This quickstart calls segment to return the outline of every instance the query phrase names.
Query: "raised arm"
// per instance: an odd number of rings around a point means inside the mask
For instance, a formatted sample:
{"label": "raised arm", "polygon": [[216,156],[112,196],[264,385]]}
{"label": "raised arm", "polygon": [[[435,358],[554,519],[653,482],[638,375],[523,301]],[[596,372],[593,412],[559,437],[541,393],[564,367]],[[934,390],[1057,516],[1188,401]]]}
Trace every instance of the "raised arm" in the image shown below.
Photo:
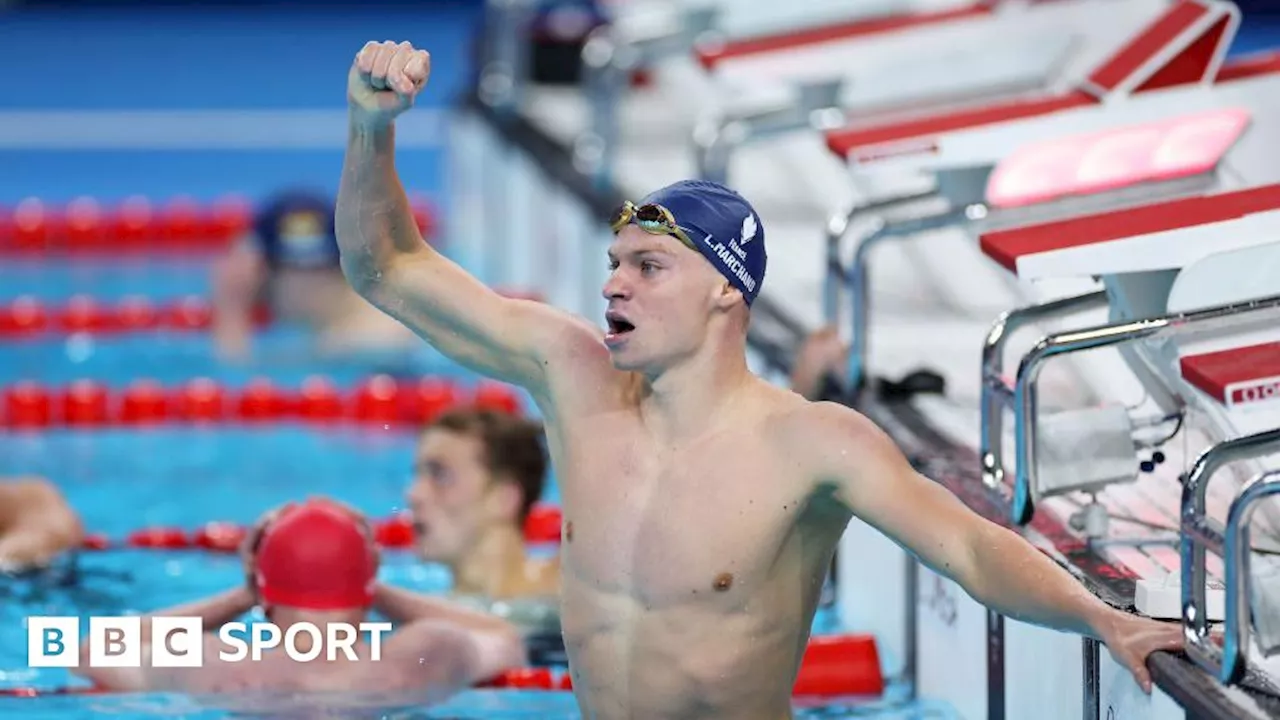
{"label": "raised arm", "polygon": [[429,54],[406,43],[368,43],[358,54],[347,79],[350,108],[349,136],[336,211],[337,230],[344,274],[358,293],[420,335],[447,356],[479,372],[535,390],[541,383],[551,349],[566,347],[570,338],[586,338],[592,332],[584,322],[539,303],[506,298],[490,289],[425,243],[419,233],[394,163],[395,117],[409,108],[427,80],[430,68]]}
{"label": "raised arm", "polygon": [[1144,690],[1149,692],[1151,680],[1144,661],[1152,651],[1181,649],[1181,631],[1176,625],[1158,623],[1116,610],[1096,598],[1082,584],[1020,536],[972,512],[941,485],[917,473],[891,439],[870,421],[845,407],[817,404],[805,422],[815,443],[812,456],[819,464],[813,476],[833,488],[837,497],[858,516],[894,540],[935,571],[955,581],[978,602],[1006,616],[1045,627],[1093,637],[1104,641],[1117,661],[1129,669]]}
{"label": "raised arm", "polygon": [[221,356],[228,359],[241,359],[248,356],[254,330],[252,317],[254,306],[266,280],[266,267],[261,255],[248,238],[241,238],[229,251],[215,263],[212,274],[214,318],[213,323],[213,336],[216,349]]}

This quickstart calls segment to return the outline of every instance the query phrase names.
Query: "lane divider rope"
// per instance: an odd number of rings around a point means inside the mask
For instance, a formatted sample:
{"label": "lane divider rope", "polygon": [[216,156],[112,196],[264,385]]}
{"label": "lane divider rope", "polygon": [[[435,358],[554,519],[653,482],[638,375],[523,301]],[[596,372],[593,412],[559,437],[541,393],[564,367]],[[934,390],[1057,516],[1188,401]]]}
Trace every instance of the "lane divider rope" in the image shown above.
{"label": "lane divider rope", "polygon": [[202,376],[169,388],[152,379],[138,379],[119,389],[86,378],[54,389],[30,380],[0,387],[0,427],[29,430],[56,427],[92,427],[238,423],[263,424],[297,421],[314,424],[352,423],[391,426],[420,426],[445,411],[464,405],[521,415],[524,406],[518,391],[510,385],[483,378],[470,391],[447,379],[429,376],[413,381],[396,379],[388,375],[373,375],[344,390],[327,376],[317,375],[306,378],[297,389],[280,387],[268,379],[257,377],[237,389]]}

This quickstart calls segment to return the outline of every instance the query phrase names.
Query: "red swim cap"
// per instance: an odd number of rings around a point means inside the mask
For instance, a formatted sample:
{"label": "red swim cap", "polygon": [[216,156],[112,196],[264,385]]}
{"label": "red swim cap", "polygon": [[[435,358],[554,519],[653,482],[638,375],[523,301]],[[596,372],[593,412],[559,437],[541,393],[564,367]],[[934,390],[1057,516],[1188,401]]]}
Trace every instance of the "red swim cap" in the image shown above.
{"label": "red swim cap", "polygon": [[256,581],[261,599],[265,604],[286,606],[311,610],[336,610],[368,607],[372,602],[377,570],[377,558],[373,540],[357,518],[344,508],[322,500],[309,500],[305,503],[285,509],[276,520],[264,529],[256,560]]}

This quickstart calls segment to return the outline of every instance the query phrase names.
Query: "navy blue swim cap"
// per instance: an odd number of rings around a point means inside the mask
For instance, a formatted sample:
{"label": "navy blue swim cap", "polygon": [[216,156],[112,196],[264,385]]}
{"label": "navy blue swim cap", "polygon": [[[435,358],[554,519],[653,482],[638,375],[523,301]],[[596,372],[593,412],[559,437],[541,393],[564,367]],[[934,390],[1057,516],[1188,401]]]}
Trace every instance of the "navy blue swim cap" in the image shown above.
{"label": "navy blue swim cap", "polygon": [[340,255],[336,238],[334,203],[320,194],[298,191],[283,193],[271,198],[259,210],[255,223],[255,235],[260,248],[271,268],[309,269],[335,269],[339,267]]}
{"label": "navy blue swim cap", "polygon": [[656,204],[667,208],[698,251],[735,287],[741,291],[747,304],[751,304],[760,292],[767,266],[764,229],[758,215],[748,201],[736,192],[721,184],[700,180],[685,180],[671,184],[648,195],[639,204]]}

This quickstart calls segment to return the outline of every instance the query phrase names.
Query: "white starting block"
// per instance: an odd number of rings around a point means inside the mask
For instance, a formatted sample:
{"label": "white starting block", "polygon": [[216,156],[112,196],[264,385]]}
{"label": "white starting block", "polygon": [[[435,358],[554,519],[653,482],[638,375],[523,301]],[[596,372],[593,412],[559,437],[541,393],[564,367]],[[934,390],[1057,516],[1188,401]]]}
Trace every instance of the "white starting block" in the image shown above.
{"label": "white starting block", "polygon": [[[1280,489],[1280,323],[1273,317],[1237,322],[1218,332],[1198,333],[1181,340],[1160,359],[1172,364],[1191,403],[1217,433],[1222,448],[1253,441],[1246,450],[1235,451],[1217,472],[1231,478],[1239,489],[1225,511],[1203,502],[1213,471],[1188,482],[1188,496],[1184,498],[1183,578],[1188,578],[1192,589],[1184,594],[1184,620],[1191,638],[1187,652],[1201,665],[1227,683],[1238,679],[1247,665],[1264,666],[1280,647],[1280,565],[1274,556],[1277,547],[1272,530],[1280,520],[1280,503],[1270,497]],[[1243,233],[1258,230],[1273,239],[1271,243],[1214,253],[1182,271],[1170,292],[1170,310],[1182,312],[1189,308],[1247,303],[1262,297],[1280,295],[1280,241],[1273,227],[1244,228],[1238,221],[1232,229]],[[1199,620],[1207,604],[1208,619],[1213,621],[1212,598],[1199,596],[1205,580],[1205,551],[1221,555],[1226,564],[1227,601],[1238,609],[1226,615],[1225,640],[1221,653],[1208,653],[1207,626]],[[1271,526],[1261,538],[1250,532],[1259,520]],[[1257,549],[1269,550],[1271,555],[1257,555]]]}
{"label": "white starting block", "polygon": [[[701,111],[697,137],[706,177],[717,178],[728,151],[747,126],[752,134],[807,128],[810,114],[842,107],[860,114],[931,104],[961,102],[1003,94],[1049,88],[1074,79],[1125,42],[1127,38],[1177,0],[1056,0],[1052,2],[957,2],[953,0],[900,0],[869,3],[674,2],[641,4],[618,12],[613,22],[596,33],[583,51],[587,107],[586,131],[574,140],[576,163],[601,178],[614,171],[621,134],[631,123],[619,121],[619,108],[636,71],[662,67],[664,83],[680,82],[672,97],[687,99],[667,109],[668,114],[684,106]],[[700,76],[670,62],[695,60],[711,74]]]}
{"label": "white starting block", "polygon": [[[942,113],[920,113],[892,122],[871,122],[825,134],[828,145],[869,191],[855,211],[832,218],[829,240],[834,246],[859,217],[873,228],[857,248],[876,240],[944,227],[961,227],[982,237],[985,251],[998,228],[1132,209],[1157,199],[1228,193],[1280,180],[1280,169],[1266,167],[1276,148],[1274,97],[1280,78],[1280,56],[1263,56],[1222,64],[1238,18],[1233,5],[1213,2],[1178,3],[1177,10],[1076,90]],[[1260,244],[1264,235],[1215,234],[1207,247],[1193,234],[1177,245],[1153,244],[1153,238],[1129,237],[1125,224],[1112,216],[1091,218],[1095,225],[1120,229],[1114,240],[1134,240],[1133,251],[1076,246],[1070,259],[1047,248],[1003,262],[1021,280],[1014,298],[1037,297],[1030,273],[1041,286],[1095,287],[1094,278],[1103,275],[1105,291],[1089,293],[1075,303],[1054,292],[1038,314],[1029,314],[1019,322],[1034,322],[1069,311],[1104,310],[1099,322],[1167,314],[1170,285],[1181,269],[1208,260],[1215,250]],[[1014,685],[1034,687],[1048,683],[1055,670],[1040,659],[1070,650],[1039,630],[1005,620],[1007,708],[1015,703]],[[1019,162],[1066,136],[1120,163],[1093,163],[1093,170],[1073,175],[1084,163],[1054,174],[1052,192],[995,172],[1017,152],[1026,149]],[[920,647],[920,691],[952,700],[979,715],[986,712],[974,689],[949,682],[937,649]],[[1141,355],[1109,364],[1122,372],[1115,385],[1151,388],[1157,408],[1176,411],[1179,399],[1167,372],[1159,373]],[[966,277],[964,291],[1001,283],[972,280],[975,262],[930,251],[930,259],[948,268],[933,275]],[[1171,563],[1143,589],[1160,615],[1169,613],[1169,587],[1181,587],[1167,575],[1178,571],[1177,553]],[[1267,212],[1269,189],[1218,198],[1251,209],[1232,220]],[[1137,148],[1160,163],[1124,163],[1131,145],[1117,139],[1125,128],[1136,130]],[[865,294],[856,287],[859,271],[838,269],[854,281],[854,315],[866,310]],[[1015,322],[988,337],[988,349],[1001,350]],[[1035,505],[1024,488],[1018,510],[1024,522]],[[1271,219],[1255,216],[1241,222],[1265,234]],[[989,254],[981,277],[996,277],[1000,263]],[[1218,600],[1211,589],[1203,607],[1215,618]],[[867,538],[859,532],[844,547],[843,557]],[[1057,158],[1086,159],[1077,144]],[[861,372],[860,351],[855,323],[854,369]],[[1003,472],[1003,466],[984,456],[985,470]],[[993,203],[989,190],[1022,189],[999,197]],[[1040,169],[1027,164],[1021,175],[1034,178]],[[1061,242],[1067,235],[1056,230],[1042,234]],[[1206,144],[1197,128],[1213,128]],[[993,414],[984,402],[984,428]],[[1212,244],[1229,235],[1233,246]],[[1037,658],[1024,667],[1014,657]],[[1098,241],[1101,236],[1091,231],[1080,235]],[[875,604],[851,599],[850,607]],[[1177,523],[1176,509],[1165,522]],[[828,307],[843,308],[840,297]],[[1029,655],[1015,648],[1036,647]],[[991,471],[992,485],[1003,480]],[[959,615],[982,612],[976,606]]]}
{"label": "white starting block", "polygon": [[[1027,281],[1073,277],[1100,277],[1108,289],[1113,323],[1140,323],[1169,314],[1169,292],[1178,273],[1210,256],[1236,249],[1274,245],[1280,237],[1280,184],[1263,187],[1187,197],[1032,226],[984,233],[979,244],[986,254]],[[1026,523],[1040,492],[1036,476],[1035,372],[1024,359],[1013,395],[1021,400],[1014,408],[1018,437],[1015,488],[1015,520]],[[1159,324],[1123,332],[1114,331],[1105,342],[1092,336],[1057,347],[1043,340],[1033,352],[1036,365],[1055,355],[1142,339],[1165,329]],[[1143,369],[1153,372],[1163,386],[1149,389],[1162,394],[1173,388],[1181,390],[1175,369],[1168,362],[1141,350]],[[1215,435],[1224,439],[1236,433],[1220,427]],[[1244,307],[1225,311],[1232,315],[1246,311]],[[1195,311],[1185,308],[1180,315],[1193,315]],[[1273,289],[1280,296],[1280,281]],[[1217,282],[1230,283],[1225,276]]]}
{"label": "white starting block", "polygon": [[[768,44],[770,37],[781,33],[792,37],[821,35],[838,28],[892,25],[901,27],[938,22],[957,16],[989,13],[996,2],[965,0],[877,0],[855,3],[832,0],[788,4],[754,0],[675,2],[647,2],[615,5],[609,24],[596,30],[584,48],[582,56],[587,107],[586,125],[573,141],[576,164],[591,176],[604,179],[612,170],[621,128],[616,115],[636,72],[649,70],[671,58],[689,59],[700,42],[721,48],[739,41]],[[687,96],[705,100],[705,95],[694,92]]]}
{"label": "white starting block", "polygon": [[842,33],[850,26],[880,25],[907,26],[943,21],[953,17],[994,12],[1001,5],[1016,5],[1019,1],[985,0],[869,0],[853,3],[842,0],[815,0],[801,4],[776,3],[769,0],[639,0],[601,3],[618,38],[626,42],[640,41],[682,27],[691,16],[705,13],[714,19],[706,33],[719,37],[722,43],[735,46],[765,42],[778,35]]}
{"label": "white starting block", "polygon": [[[1133,204],[1147,198],[1267,182],[1273,164],[1266,160],[1270,133],[1269,121],[1280,108],[1280,55],[1221,63],[1239,19],[1234,5],[1210,0],[1180,1],[1092,75],[1090,81],[1069,92],[1025,97],[957,111],[917,114],[896,121],[857,125],[825,133],[827,146],[846,162],[856,183],[868,189],[865,197],[830,219],[827,238],[828,272],[824,312],[831,322],[852,314],[851,382],[858,382],[866,371],[867,300],[865,281],[868,248],[882,240],[957,226],[977,231],[1003,224],[1021,224]],[[1177,151],[1194,144],[1194,135],[1178,143],[1177,133],[1211,127],[1221,118],[1213,115],[1202,126],[1189,122],[1197,112],[1246,111],[1245,126],[1231,139],[1222,168],[1173,157],[1159,163],[1177,166],[1178,172],[1154,172],[1139,178],[1123,163],[1128,154],[1162,131],[1175,136],[1168,146]],[[1030,287],[1010,288],[1006,277],[970,250],[931,252],[921,269],[934,278],[957,274],[985,279],[967,284],[958,307],[1020,305],[1040,295]],[[1070,159],[1090,133],[1111,132],[1095,149],[1099,160],[1080,183],[1051,197],[1027,187],[1049,158]],[[844,239],[858,227],[868,228],[856,240],[853,264],[844,270]],[[1019,202],[1010,202],[1006,186],[1021,187]],[[1075,291],[1089,287],[1087,283],[1061,283]],[[1011,166],[993,178],[992,171],[1002,162]],[[1134,129],[1134,137],[1123,137],[1118,128]],[[1238,114],[1226,118],[1227,123],[1242,122]],[[1085,136],[1064,144],[1063,136]],[[1212,148],[1196,147],[1209,158]]]}
{"label": "white starting block", "polygon": [[[1271,655],[1280,644],[1280,567],[1268,559],[1249,560],[1256,542],[1249,532],[1257,515],[1273,528],[1280,522],[1280,507],[1262,501],[1280,492],[1280,257],[1280,184],[1154,202],[1143,206],[985,234],[980,241],[983,251],[1027,280],[1070,275],[1098,276],[1111,290],[1113,324],[1058,333],[1041,341],[1019,370],[1015,409],[1019,451],[1015,501],[1024,521],[1038,496],[1035,469],[1034,366],[1055,355],[1122,343],[1132,344],[1135,356],[1165,388],[1171,388],[1200,419],[1198,426],[1214,440],[1188,472],[1181,508],[1182,548],[1179,579],[1149,578],[1138,585],[1138,609],[1156,616],[1169,617],[1171,586],[1179,593],[1178,615],[1188,625],[1189,654],[1225,683],[1241,678],[1251,646],[1251,625],[1263,652]],[[1250,475],[1220,521],[1211,517],[1206,498],[1209,477],[1231,462],[1234,476]],[[1222,555],[1226,566],[1222,589],[1207,587],[1206,551]],[[1222,651],[1209,651],[1208,622],[1225,619],[1228,639]],[[1165,310],[1153,315],[1145,309],[1158,306]]]}
{"label": "white starting block", "polygon": [[835,127],[893,113],[986,102],[1020,93],[1051,92],[1083,82],[1090,71],[1126,46],[1138,32],[1171,10],[1172,0],[1075,0],[1060,2],[977,6],[843,24],[808,32],[780,33],[733,42],[702,41],[696,55],[713,84],[705,93],[719,100],[706,112],[694,134],[700,176],[726,183],[732,149],[751,139],[815,127]]}
{"label": "white starting block", "polygon": [[[1075,86],[1061,91],[1028,95],[954,110],[915,114],[894,120],[857,123],[825,133],[827,148],[880,192],[890,192],[893,179],[911,175],[966,170],[989,170],[1015,148],[1068,135],[1103,130],[1125,124],[1159,120],[1200,109],[1228,107],[1239,102],[1261,104],[1280,70],[1280,55],[1227,63],[1223,61],[1239,24],[1239,12],[1232,3],[1215,0],[1180,0]],[[979,193],[985,183],[985,174],[976,177]]]}

